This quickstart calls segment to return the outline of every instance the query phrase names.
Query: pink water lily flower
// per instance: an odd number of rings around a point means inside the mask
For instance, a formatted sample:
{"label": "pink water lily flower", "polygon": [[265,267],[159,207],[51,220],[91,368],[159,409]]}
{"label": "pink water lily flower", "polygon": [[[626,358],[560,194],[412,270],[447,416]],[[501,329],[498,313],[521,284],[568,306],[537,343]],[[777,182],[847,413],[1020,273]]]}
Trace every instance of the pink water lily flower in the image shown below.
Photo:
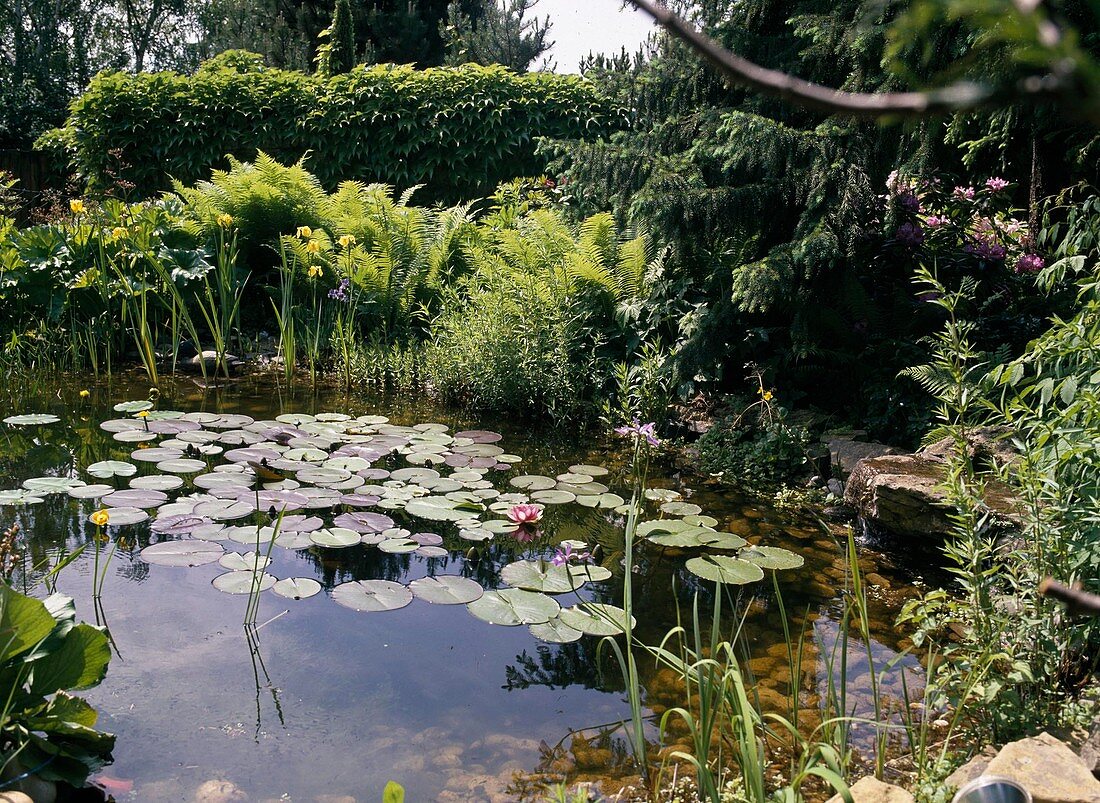
{"label": "pink water lily flower", "polygon": [[522,525],[537,523],[542,517],[542,510],[538,505],[532,504],[516,504],[506,514],[508,519],[513,522]]}

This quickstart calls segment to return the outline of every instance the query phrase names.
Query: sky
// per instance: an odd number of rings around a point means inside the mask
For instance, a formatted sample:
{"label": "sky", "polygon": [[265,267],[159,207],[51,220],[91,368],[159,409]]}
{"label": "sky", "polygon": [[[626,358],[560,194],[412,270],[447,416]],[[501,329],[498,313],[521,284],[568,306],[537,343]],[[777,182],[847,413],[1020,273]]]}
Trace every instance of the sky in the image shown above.
{"label": "sky", "polygon": [[641,12],[633,9],[621,9],[621,0],[540,0],[533,10],[541,18],[548,15],[552,23],[550,38],[556,43],[550,55],[557,63],[557,72],[577,72],[580,59],[590,52],[618,53],[623,46],[632,54],[653,28],[649,18]]}

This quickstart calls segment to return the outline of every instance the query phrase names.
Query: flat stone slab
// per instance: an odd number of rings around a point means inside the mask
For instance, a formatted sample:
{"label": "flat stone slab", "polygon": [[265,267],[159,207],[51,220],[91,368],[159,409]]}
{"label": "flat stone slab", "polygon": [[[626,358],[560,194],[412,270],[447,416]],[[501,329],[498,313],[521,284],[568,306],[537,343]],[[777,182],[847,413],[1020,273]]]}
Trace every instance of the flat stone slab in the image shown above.
{"label": "flat stone slab", "polygon": [[[854,803],[914,803],[914,797],[908,792],[900,787],[885,783],[870,776],[861,779],[850,787],[851,792]],[[844,798],[838,793],[831,798],[826,803],[843,803]]]}
{"label": "flat stone slab", "polygon": [[[845,487],[845,503],[854,508],[861,517],[884,529],[897,534],[916,536],[948,533],[953,528],[948,515],[950,511],[940,487],[946,477],[943,463],[912,454],[901,454],[863,459],[856,466]],[[989,480],[986,484],[985,502],[997,519],[1011,527],[1019,524],[1018,502],[1005,484]]]}
{"label": "flat stone slab", "polygon": [[1021,784],[1031,793],[1034,803],[1100,803],[1100,781],[1095,778],[1083,760],[1066,745],[1047,733],[1043,733],[1038,736],[1006,744],[986,768],[985,775],[1002,776]]}

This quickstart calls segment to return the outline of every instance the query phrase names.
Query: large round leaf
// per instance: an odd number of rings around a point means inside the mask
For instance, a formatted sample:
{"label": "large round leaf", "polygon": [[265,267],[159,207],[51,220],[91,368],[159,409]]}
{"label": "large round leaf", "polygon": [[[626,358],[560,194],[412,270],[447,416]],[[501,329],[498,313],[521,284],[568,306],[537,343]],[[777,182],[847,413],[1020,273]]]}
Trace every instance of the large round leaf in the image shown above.
{"label": "large round leaf", "polygon": [[[611,636],[625,632],[626,615],[624,610],[615,606],[599,603],[585,602],[561,611],[560,618],[562,623],[583,633],[599,636]],[[631,616],[631,622],[632,628],[636,620]]]}
{"label": "large round leaf", "polygon": [[399,609],[409,604],[413,598],[412,592],[406,587],[398,583],[384,580],[366,580],[349,582],[336,586],[332,592],[332,599],[339,604],[357,611],[372,612],[379,612]]}
{"label": "large round leaf", "polygon": [[312,597],[321,591],[322,587],[320,583],[311,578],[288,578],[279,580],[271,586],[271,590],[275,593],[286,598],[298,600]]}
{"label": "large round leaf", "polygon": [[65,493],[72,489],[85,485],[84,481],[65,477],[39,477],[27,479],[22,486],[33,493],[43,495]]}
{"label": "large round leaf", "polygon": [[258,571],[270,565],[270,558],[253,552],[238,553],[234,552],[227,552],[219,558],[219,564],[223,567],[232,571],[242,571],[249,572]]}
{"label": "large round leaf", "polygon": [[250,594],[267,590],[273,587],[277,579],[272,575],[265,573],[256,573],[252,571],[231,571],[214,577],[212,584],[218,590],[231,594]]}
{"label": "large round leaf", "polygon": [[763,569],[774,570],[785,570],[798,568],[804,565],[804,558],[800,555],[782,548],[766,546],[756,546],[742,550],[737,556],[752,563]]}
{"label": "large round leaf", "polygon": [[562,622],[559,616],[545,623],[529,625],[529,630],[536,638],[553,643],[570,643],[578,640],[583,636],[582,632]]}
{"label": "large round leaf", "polygon": [[557,615],[561,609],[557,602],[544,594],[515,588],[487,591],[481,598],[468,604],[467,609],[475,616],[492,624],[507,626],[514,626],[546,623]]}
{"label": "large round leaf", "polygon": [[143,560],[149,563],[167,566],[188,567],[206,564],[217,561],[224,553],[222,546],[216,543],[199,540],[174,540],[151,545],[142,550],[140,554]]}
{"label": "large round leaf", "polygon": [[30,426],[50,424],[60,421],[58,416],[51,414],[25,414],[10,416],[3,419],[4,423],[17,426]]}
{"label": "large round leaf", "polygon": [[557,566],[542,559],[532,561],[522,560],[511,563],[503,567],[500,572],[501,579],[512,587],[553,594],[564,593],[577,589],[584,584],[585,579],[572,573],[565,565]]}
{"label": "large round leaf", "polygon": [[0,490],[0,507],[11,506],[32,505],[41,504],[45,498],[25,489],[11,489],[7,490]]}
{"label": "large round leaf", "polygon": [[331,548],[346,548],[360,543],[360,534],[354,530],[336,527],[317,530],[309,534],[310,541],[316,545]]}
{"label": "large round leaf", "polygon": [[726,556],[714,555],[706,555],[688,560],[686,566],[691,572],[704,579],[719,583],[739,585],[755,582],[763,578],[763,572],[760,567],[746,560]]}
{"label": "large round leaf", "polygon": [[114,476],[125,477],[134,476],[137,472],[137,466],[131,463],[114,460],[106,460],[91,464],[86,469],[87,473],[96,478],[103,479],[114,477]]}
{"label": "large round leaf", "polygon": [[431,603],[449,605],[470,603],[480,598],[485,591],[476,581],[466,578],[454,576],[421,577],[411,582],[409,586],[414,595]]}

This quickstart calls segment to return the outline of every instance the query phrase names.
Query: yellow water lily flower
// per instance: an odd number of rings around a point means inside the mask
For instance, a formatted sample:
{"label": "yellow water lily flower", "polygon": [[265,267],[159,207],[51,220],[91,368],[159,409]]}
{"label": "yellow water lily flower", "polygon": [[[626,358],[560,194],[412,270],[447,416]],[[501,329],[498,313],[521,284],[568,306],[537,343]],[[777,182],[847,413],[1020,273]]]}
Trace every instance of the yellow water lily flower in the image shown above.
{"label": "yellow water lily flower", "polygon": [[357,241],[354,235],[346,234],[341,236],[338,240],[340,247],[347,248],[356,243]]}
{"label": "yellow water lily flower", "polygon": [[233,217],[227,213],[223,213],[218,215],[216,219],[217,225],[223,228],[229,228],[233,222]]}
{"label": "yellow water lily flower", "polygon": [[126,236],[127,232],[126,228],[119,226],[113,228],[111,233],[112,239],[118,240]]}
{"label": "yellow water lily flower", "polygon": [[78,215],[82,214],[85,210],[85,206],[82,200],[76,199],[72,199],[69,203],[70,209],[74,214]]}
{"label": "yellow water lily flower", "polygon": [[300,238],[311,238],[313,233],[311,228],[308,226],[301,226],[297,228],[296,236]]}
{"label": "yellow water lily flower", "polygon": [[79,396],[82,398],[88,398],[90,395],[90,391],[86,389],[83,389],[79,391]]}
{"label": "yellow water lily flower", "polygon": [[90,519],[92,523],[100,527],[105,526],[109,521],[109,513],[107,509],[101,509],[91,514]]}
{"label": "yellow water lily flower", "polygon": [[308,270],[308,278],[317,278],[323,275],[323,271],[321,267],[317,265],[313,265]]}
{"label": "yellow water lily flower", "polygon": [[143,410],[136,413],[135,416],[139,418],[145,418],[149,416],[149,411],[147,410]]}
{"label": "yellow water lily flower", "polygon": [[321,245],[319,241],[315,239],[310,239],[306,245],[306,249],[308,253],[314,254],[319,253],[321,249]]}

